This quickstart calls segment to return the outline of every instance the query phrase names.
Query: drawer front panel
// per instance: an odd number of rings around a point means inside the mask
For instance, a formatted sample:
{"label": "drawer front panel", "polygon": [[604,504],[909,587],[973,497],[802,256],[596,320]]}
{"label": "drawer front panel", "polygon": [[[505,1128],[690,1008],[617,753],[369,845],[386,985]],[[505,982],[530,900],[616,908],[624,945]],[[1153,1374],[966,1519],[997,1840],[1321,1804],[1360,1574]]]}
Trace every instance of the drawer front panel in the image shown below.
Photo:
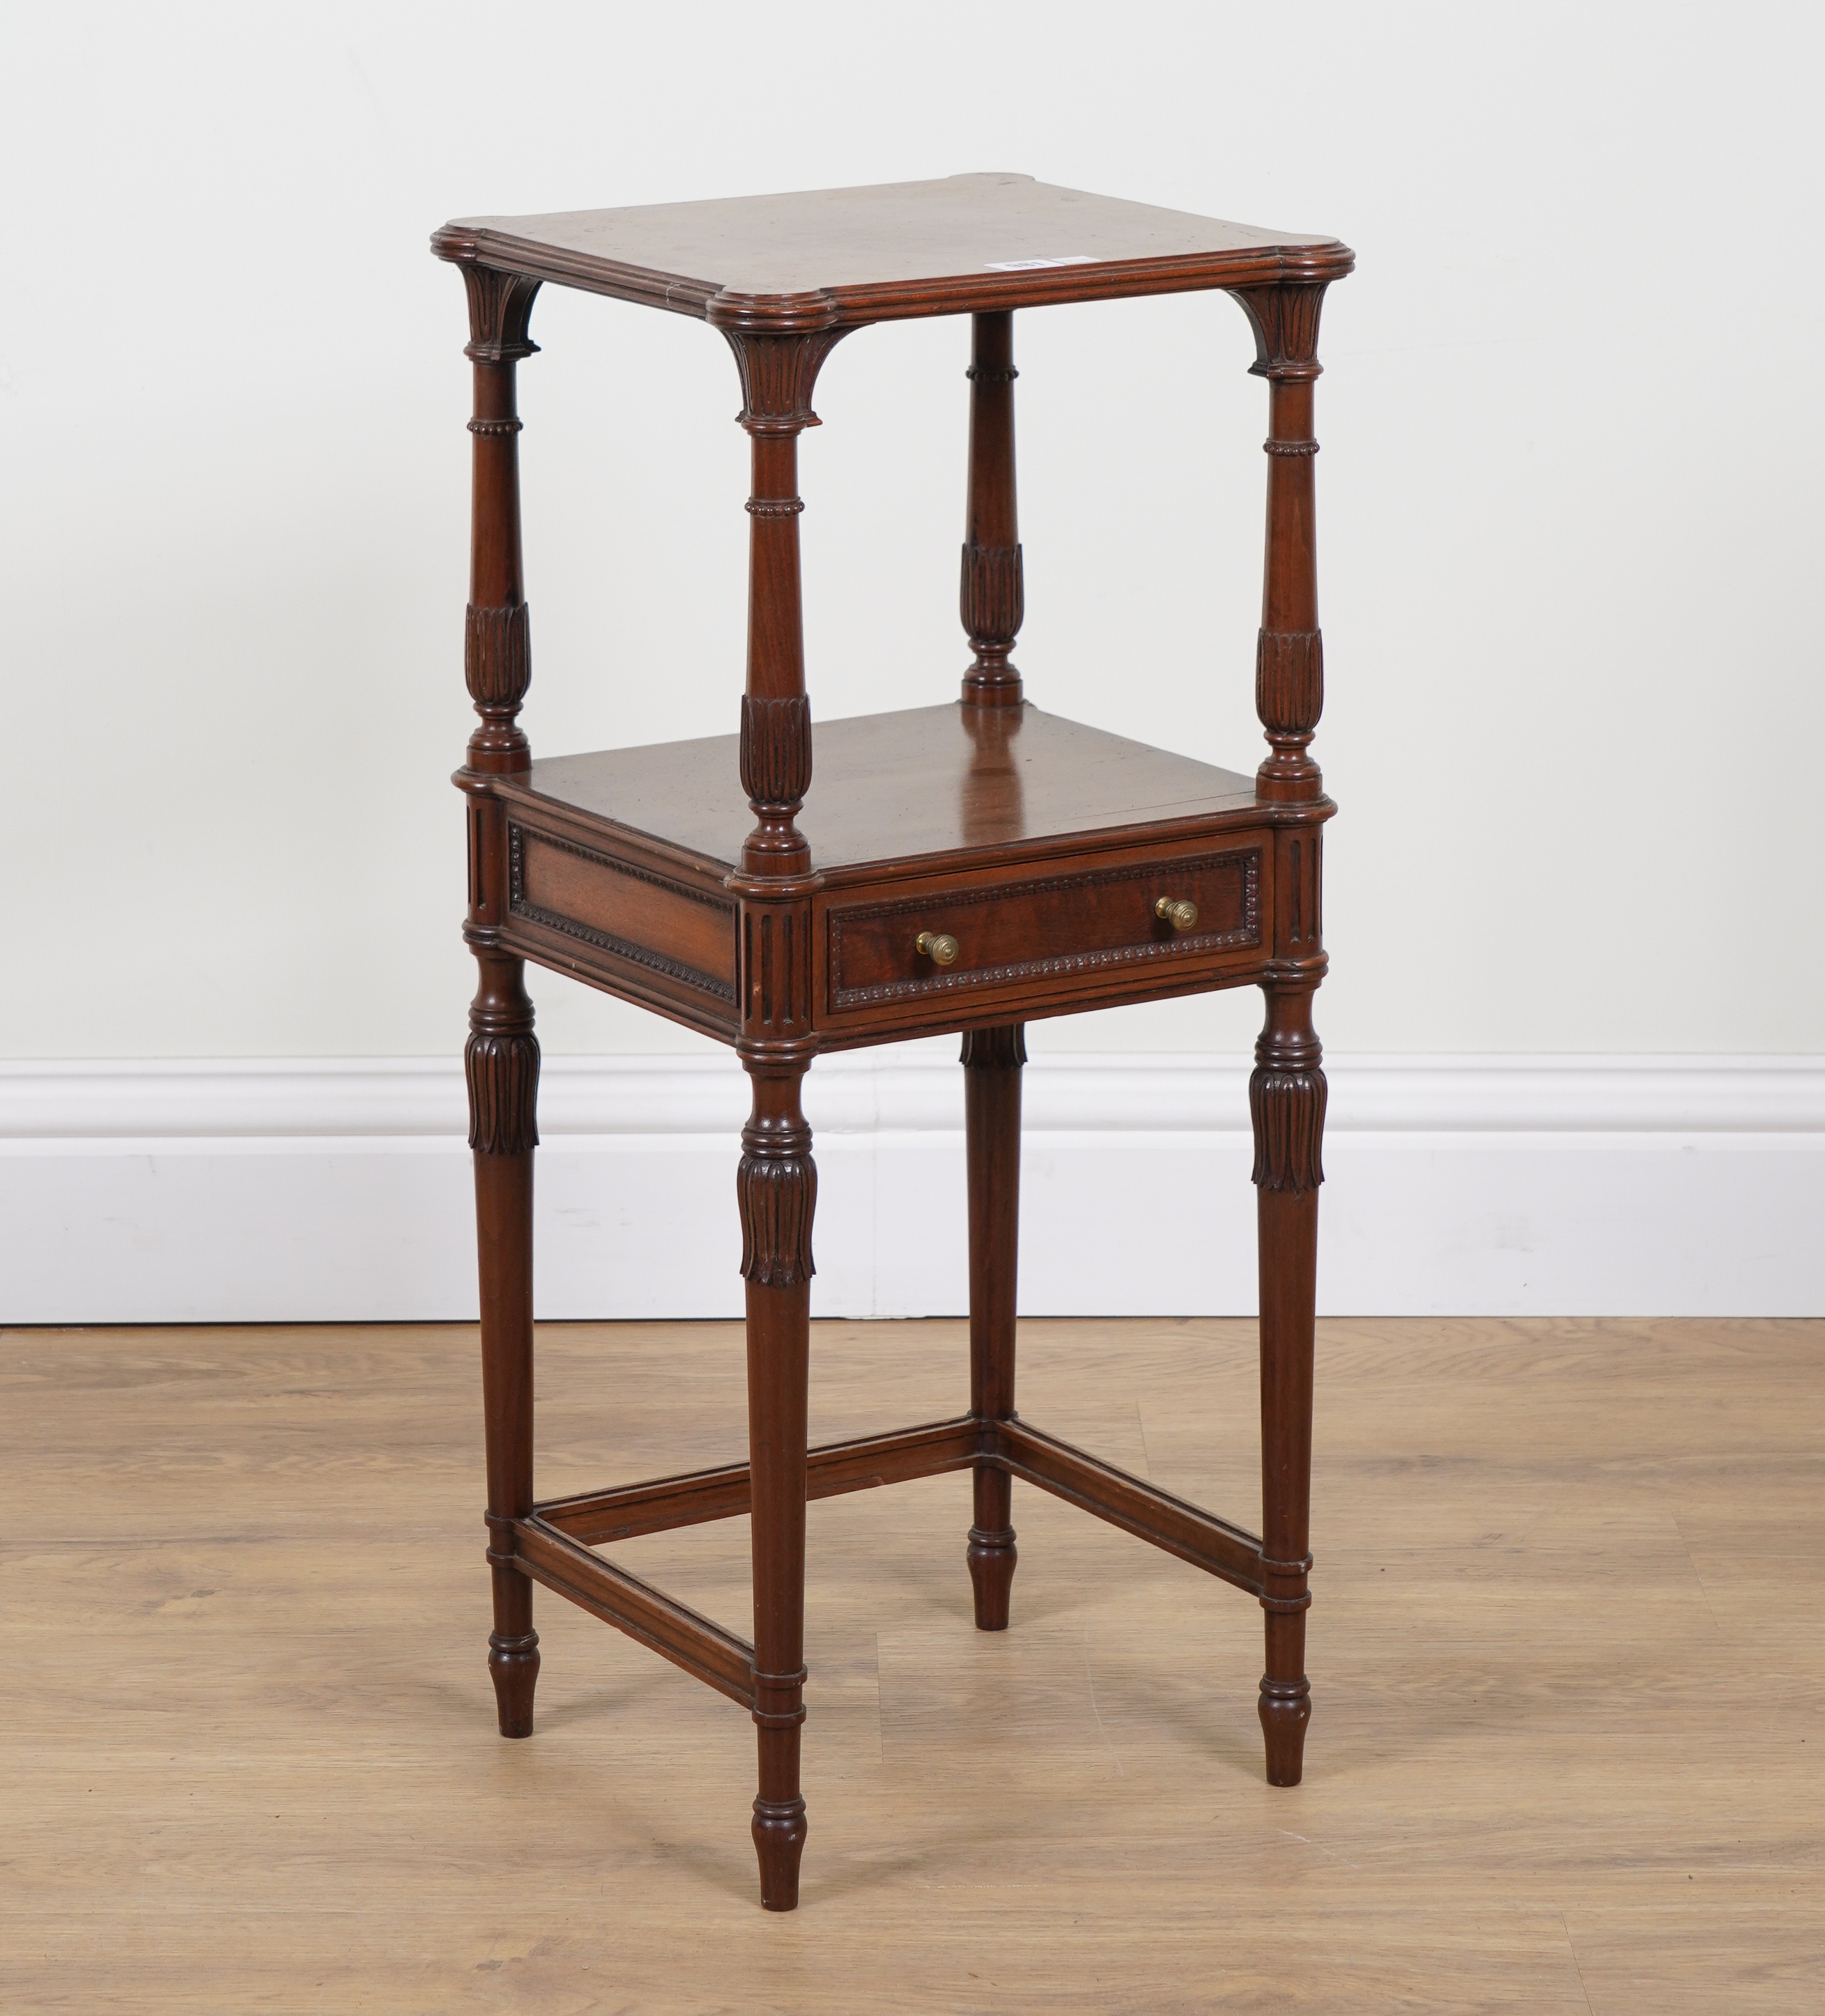
{"label": "drawer front panel", "polygon": [[736,906],[732,900],[513,823],[509,827],[510,913],[703,994],[731,1010],[736,1003]]}
{"label": "drawer front panel", "polygon": [[[1056,976],[1063,977],[1157,963],[1202,963],[1223,954],[1260,949],[1263,842],[1244,846],[1159,861],[1029,878],[970,891],[949,885],[887,903],[830,907],[828,914],[830,1006],[837,1013],[886,1003]],[[1160,898],[1194,902],[1197,921],[1180,932],[1154,913]],[[957,941],[954,961],[941,968],[916,947],[920,934],[945,934]]]}

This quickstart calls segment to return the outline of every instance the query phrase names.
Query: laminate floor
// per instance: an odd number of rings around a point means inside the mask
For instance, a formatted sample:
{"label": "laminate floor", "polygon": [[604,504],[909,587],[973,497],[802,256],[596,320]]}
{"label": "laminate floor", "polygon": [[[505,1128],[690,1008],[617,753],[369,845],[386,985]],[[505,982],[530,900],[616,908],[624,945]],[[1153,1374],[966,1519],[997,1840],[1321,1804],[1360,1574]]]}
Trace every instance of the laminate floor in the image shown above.
{"label": "laminate floor", "polygon": [[[963,1557],[970,1492],[960,1474],[819,1503],[809,1508],[808,1842],[800,1912],[762,1914],[747,1832],[754,1742],[742,1712],[614,1632],[540,1591],[539,1733],[501,1741],[486,1673],[477,1351],[464,1327],[13,1331],[0,1339],[0,1566],[8,1706],[0,1748],[0,2007],[26,2012],[589,2011],[1503,2012],[1503,2016],[1697,2016],[1825,2010],[1825,1323],[1348,1321],[1320,1324],[1311,1652],[1315,1707],[1301,1787],[1266,1787],[1254,1707],[1261,1618],[1246,1597],[1020,1484],[1013,1629],[976,1633]],[[1034,1422],[1251,1526],[1259,1517],[1251,1324],[1136,1320],[1024,1324],[1020,1409]],[[742,1339],[729,1325],[549,1326],[540,1331],[541,1493],[555,1493],[739,1456],[745,1445]],[[966,1388],[962,1324],[818,1324],[812,1355],[815,1440],[954,1413]],[[629,1543],[618,1557],[747,1635],[746,1523]]]}

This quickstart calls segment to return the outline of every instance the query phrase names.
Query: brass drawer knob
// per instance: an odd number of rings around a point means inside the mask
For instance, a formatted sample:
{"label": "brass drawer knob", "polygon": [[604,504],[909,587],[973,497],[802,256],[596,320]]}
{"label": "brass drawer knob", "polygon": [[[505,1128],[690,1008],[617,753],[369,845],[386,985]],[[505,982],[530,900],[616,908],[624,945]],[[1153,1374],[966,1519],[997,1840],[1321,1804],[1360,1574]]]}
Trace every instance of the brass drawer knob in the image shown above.
{"label": "brass drawer knob", "polygon": [[1162,896],[1156,900],[1154,908],[1157,917],[1169,923],[1175,933],[1187,933],[1196,926],[1198,913],[1195,903],[1187,899],[1176,899]]}
{"label": "brass drawer knob", "polygon": [[947,967],[955,962],[959,950],[959,941],[949,934],[921,932],[916,939],[916,949],[918,953],[930,957],[939,967]]}

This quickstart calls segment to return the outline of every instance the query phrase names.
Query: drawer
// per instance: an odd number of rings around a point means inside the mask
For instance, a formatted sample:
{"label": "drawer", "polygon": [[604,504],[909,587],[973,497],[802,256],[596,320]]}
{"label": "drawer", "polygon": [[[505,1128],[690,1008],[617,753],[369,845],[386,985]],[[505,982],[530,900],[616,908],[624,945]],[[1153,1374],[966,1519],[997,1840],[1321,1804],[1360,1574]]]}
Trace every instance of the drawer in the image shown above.
{"label": "drawer", "polygon": [[[988,884],[963,885],[953,878],[882,902],[826,901],[827,1010],[835,1015],[1001,987],[1023,993],[1032,982],[1049,983],[1063,996],[1129,968],[1146,993],[1193,977],[1182,970],[1258,953],[1262,942],[1262,880],[1268,839],[1252,835],[1245,844],[1110,865],[1079,866]],[[1181,929],[1155,910],[1160,900],[1195,905],[1196,921]],[[946,965],[918,948],[920,938],[954,940],[955,951]]]}

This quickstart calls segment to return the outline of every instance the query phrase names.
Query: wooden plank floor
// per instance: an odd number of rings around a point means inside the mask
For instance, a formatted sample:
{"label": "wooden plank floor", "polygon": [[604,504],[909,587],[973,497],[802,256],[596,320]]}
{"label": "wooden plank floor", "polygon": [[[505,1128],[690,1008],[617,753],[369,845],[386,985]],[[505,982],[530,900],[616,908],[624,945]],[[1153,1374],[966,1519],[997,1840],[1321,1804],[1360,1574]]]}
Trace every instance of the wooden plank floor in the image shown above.
{"label": "wooden plank floor", "polygon": [[[976,1634],[963,1561],[968,1481],[942,1477],[811,1507],[806,1786],[812,1824],[798,1914],[762,1914],[747,1831],[754,1740],[740,1710],[542,1591],[538,1735],[499,1741],[487,1679],[477,1348],[465,1327],[11,1332],[0,1340],[6,1711],[0,1758],[0,2007],[23,2011],[1428,2011],[1668,2016],[1825,2007],[1825,1323],[1358,1322],[1320,1325],[1312,1727],[1302,1787],[1265,1786],[1254,1709],[1260,1614],[1239,1594],[1020,1485],[1013,1629]],[[1027,1418],[1251,1525],[1258,1518],[1251,1325],[1217,1321],[1026,1323],[1020,1395]],[[576,1326],[541,1331],[542,1491],[578,1489],[740,1455],[745,1438],[740,1332],[721,1325]],[[813,1342],[813,1435],[823,1439],[953,1412],[966,1388],[960,1324],[819,1324]],[[746,1523],[633,1543],[621,1557],[746,1634]]]}

